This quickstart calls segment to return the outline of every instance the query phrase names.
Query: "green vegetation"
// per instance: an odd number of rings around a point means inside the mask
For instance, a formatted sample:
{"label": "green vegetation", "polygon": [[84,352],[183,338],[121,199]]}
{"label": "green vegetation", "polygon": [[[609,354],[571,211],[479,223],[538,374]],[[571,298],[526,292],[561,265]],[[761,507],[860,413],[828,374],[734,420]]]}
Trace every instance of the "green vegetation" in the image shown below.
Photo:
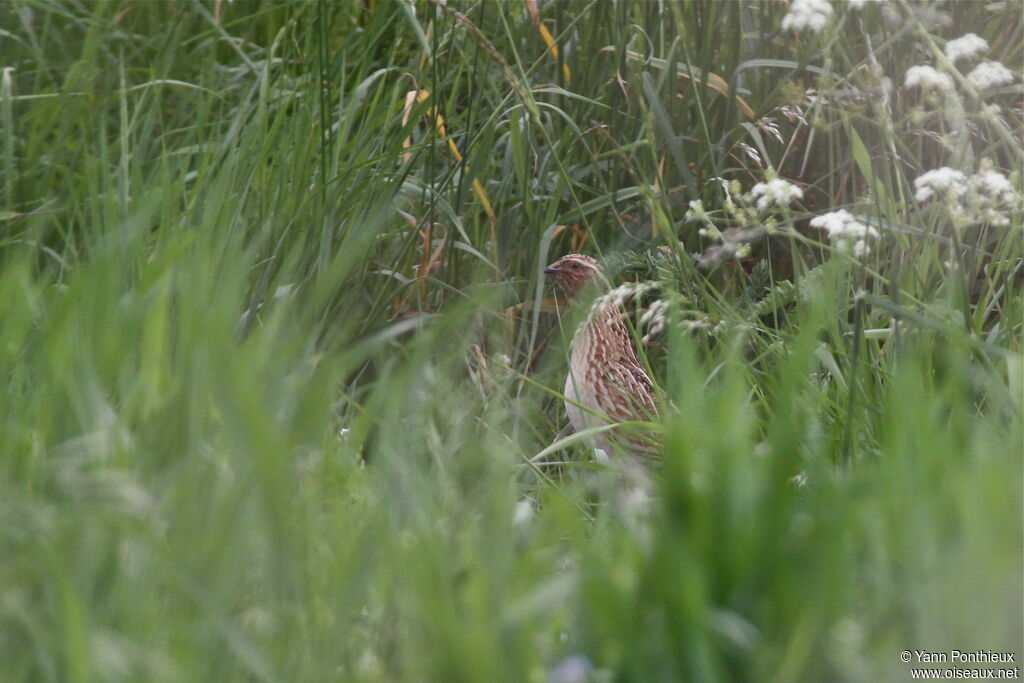
{"label": "green vegetation", "polygon": [[[838,3],[821,30],[781,23],[790,7],[776,0],[648,2],[229,2],[198,0],[160,3],[11,0],[0,8],[0,382],[0,678],[5,681],[543,680],[570,656],[597,680],[906,680],[901,650],[985,650],[1022,653],[1022,418],[1024,313],[1021,76],[1024,42],[1020,2]],[[601,256],[614,279],[651,282],[630,313],[664,399],[664,453],[646,509],[601,494],[620,480],[578,440],[559,444],[569,319],[561,330],[541,267],[570,250]],[[945,42],[971,31],[987,41],[984,58],[1016,70],[1009,83],[968,77],[982,52],[949,61]],[[654,333],[639,320],[653,305],[667,325]]]}

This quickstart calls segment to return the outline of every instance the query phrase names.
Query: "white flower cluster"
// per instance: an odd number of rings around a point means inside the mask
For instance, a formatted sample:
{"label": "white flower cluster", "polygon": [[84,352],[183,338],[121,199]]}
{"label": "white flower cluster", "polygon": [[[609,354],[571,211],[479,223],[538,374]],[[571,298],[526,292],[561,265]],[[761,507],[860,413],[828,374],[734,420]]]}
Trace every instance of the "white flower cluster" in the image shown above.
{"label": "white flower cluster", "polygon": [[916,189],[915,197],[920,203],[935,199],[944,202],[955,225],[962,226],[984,223],[1002,227],[1009,225],[1008,211],[1021,206],[1021,196],[1008,178],[992,168],[991,162],[984,160],[977,173],[969,177],[957,170],[945,167],[928,171],[913,181]]}
{"label": "white flower cluster", "polygon": [[793,183],[778,177],[774,169],[769,168],[765,173],[764,179],[744,193],[739,181],[714,178],[722,185],[725,195],[715,218],[708,213],[701,200],[691,200],[685,221],[699,223],[698,235],[721,243],[700,257],[698,265],[713,262],[717,263],[726,258],[744,258],[750,254],[749,244],[760,239],[767,233],[789,229],[788,216],[789,205],[795,200],[803,197],[803,190]]}
{"label": "white flower cluster", "polygon": [[516,526],[525,526],[530,522],[534,515],[535,509],[533,504],[528,498],[517,502],[514,511],[513,520]]}
{"label": "white flower cluster", "polygon": [[833,10],[828,0],[792,0],[789,13],[785,15],[780,26],[784,30],[794,29],[798,31],[808,29],[814,32],[819,32],[827,26],[833,14]]}
{"label": "white flower cluster", "polygon": [[863,8],[869,1],[877,3],[883,2],[885,0],[848,0],[848,3],[851,8],[855,10],[859,10]]}
{"label": "white flower cluster", "polygon": [[707,216],[702,200],[698,199],[696,200],[691,200],[688,205],[689,209],[686,215],[686,219],[701,219]]}
{"label": "white flower cluster", "polygon": [[981,170],[971,178],[972,189],[1010,206],[1017,198],[1017,193],[1011,182],[1002,174],[990,168],[986,168]]}
{"label": "white flower cluster", "polygon": [[871,248],[868,242],[868,238],[876,239],[880,236],[876,229],[862,222],[847,210],[843,209],[818,216],[810,221],[810,226],[827,231],[831,241],[839,250],[851,252],[857,258],[867,257],[871,252]]}
{"label": "white flower cluster", "polygon": [[945,46],[945,53],[948,59],[954,63],[961,59],[976,57],[987,52],[989,48],[987,41],[973,33],[968,33],[961,37],[947,42]]}
{"label": "white flower cluster", "polygon": [[943,167],[929,171],[915,179],[914,184],[916,189],[915,198],[920,202],[924,202],[935,196],[957,200],[967,192],[967,179],[964,173],[948,167]]}
{"label": "white flower cluster", "polygon": [[1009,225],[1009,218],[1007,214],[1013,207],[1020,207],[1020,197],[1010,181],[1003,174],[989,168],[984,168],[971,177],[971,194],[969,198],[968,208],[979,221],[1002,227]]}
{"label": "white flower cluster", "polygon": [[986,90],[999,87],[1013,83],[1015,79],[1014,74],[1001,63],[992,61],[984,61],[967,74],[967,78],[973,86],[980,90]]}
{"label": "white flower cluster", "polygon": [[954,87],[953,79],[947,74],[938,71],[933,67],[926,65],[916,65],[907,70],[904,83],[905,87],[910,88],[919,86],[926,90],[933,89],[944,91],[952,91]]}
{"label": "white flower cluster", "polygon": [[[1016,80],[1015,74],[1003,64],[995,61],[985,60],[978,64],[966,75],[966,79],[978,90],[985,91],[1011,84]],[[924,91],[934,90],[945,92],[953,92],[954,82],[950,74],[941,72],[929,65],[916,65],[906,71],[904,84],[906,88],[921,87]],[[986,40],[973,33],[969,33],[947,42],[944,49],[946,55],[951,63],[967,60],[969,66],[988,51],[989,46]]]}
{"label": "white flower cluster", "polygon": [[751,198],[756,200],[758,209],[766,209],[772,206],[786,207],[795,199],[803,198],[803,191],[794,184],[780,178],[773,178],[767,182],[757,183],[750,191]]}

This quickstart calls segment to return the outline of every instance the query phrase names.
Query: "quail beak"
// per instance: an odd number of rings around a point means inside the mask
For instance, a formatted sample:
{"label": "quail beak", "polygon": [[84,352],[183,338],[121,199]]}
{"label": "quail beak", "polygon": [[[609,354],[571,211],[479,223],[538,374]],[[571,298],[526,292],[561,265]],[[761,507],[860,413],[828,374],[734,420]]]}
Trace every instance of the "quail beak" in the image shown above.
{"label": "quail beak", "polygon": [[556,275],[561,273],[562,271],[554,266],[555,265],[550,265],[544,269],[543,273],[547,275]]}

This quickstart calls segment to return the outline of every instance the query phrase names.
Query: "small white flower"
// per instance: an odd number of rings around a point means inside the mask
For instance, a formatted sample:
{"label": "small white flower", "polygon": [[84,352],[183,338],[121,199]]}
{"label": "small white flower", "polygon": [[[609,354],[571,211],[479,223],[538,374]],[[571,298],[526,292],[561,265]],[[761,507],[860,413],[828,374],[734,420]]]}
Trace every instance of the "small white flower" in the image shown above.
{"label": "small white flower", "polygon": [[766,209],[772,206],[786,207],[795,199],[803,198],[802,190],[794,184],[780,178],[774,178],[765,183],[757,183],[750,191],[751,198],[757,200],[757,208]]}
{"label": "small white flower", "polygon": [[938,71],[932,67],[927,65],[916,65],[907,70],[904,84],[906,88],[911,88],[919,86],[925,89],[936,89],[944,91],[952,91],[954,86],[952,78],[947,74]]}
{"label": "small white flower", "polygon": [[780,27],[784,30],[794,29],[798,31],[808,29],[814,32],[819,32],[827,26],[833,14],[833,10],[828,0],[793,0],[789,12],[782,20]]}
{"label": "small white flower", "polygon": [[698,199],[689,201],[689,211],[687,212],[686,219],[697,219],[704,218],[706,215],[702,200]]}
{"label": "small white flower", "polygon": [[850,252],[857,258],[863,258],[871,253],[871,248],[868,242],[868,238],[877,239],[880,233],[874,228],[862,222],[847,210],[843,209],[838,211],[827,213],[816,217],[810,221],[810,226],[827,231],[830,239],[836,248],[841,251]]}
{"label": "small white flower", "polygon": [[1009,224],[1009,211],[1020,206],[1021,198],[1013,184],[1007,177],[993,168],[991,161],[986,159],[981,162],[978,172],[968,178],[964,173],[945,167],[927,172],[915,180],[915,198],[921,202],[934,199],[944,201],[954,224],[961,227],[981,223],[989,223],[996,226],[1005,226]]}
{"label": "small white flower", "polygon": [[519,526],[523,526],[530,522],[534,514],[534,507],[530,500],[521,500],[516,503],[513,520],[515,525]]}
{"label": "small white flower", "polygon": [[990,169],[984,169],[974,176],[972,176],[972,187],[984,194],[1010,204],[1016,197],[1016,191],[1011,182],[1003,174]]}
{"label": "small white flower", "polygon": [[854,256],[859,259],[866,257],[871,253],[871,249],[865,240],[861,239],[856,241],[853,245],[852,252]]}
{"label": "small white flower", "polygon": [[966,176],[962,172],[946,167],[942,167],[927,172],[915,179],[914,184],[916,189],[915,198],[920,202],[924,202],[937,195],[948,196],[954,198],[958,198],[964,195],[968,189]]}
{"label": "small white flower", "polygon": [[984,54],[989,48],[987,41],[973,33],[968,33],[961,37],[947,42],[945,49],[945,53],[947,57],[951,62],[955,62],[960,59],[973,57]]}
{"label": "small white flower", "polygon": [[1002,227],[1009,225],[1008,210],[1020,206],[1020,197],[1010,180],[1001,173],[993,170],[989,161],[984,160],[978,172],[970,178],[970,192],[967,198],[967,213],[976,222],[983,222]]}
{"label": "small white flower", "polygon": [[810,226],[826,230],[830,237],[853,237],[860,238],[869,237],[876,238],[880,236],[876,229],[862,222],[847,210],[843,209],[838,211],[821,215],[811,220]]}
{"label": "small white flower", "polygon": [[699,236],[709,239],[718,240],[722,240],[722,235],[716,226],[710,224],[699,229],[698,232]]}
{"label": "small white flower", "polygon": [[979,90],[984,90],[999,87],[1013,83],[1015,79],[1014,74],[1001,63],[992,61],[987,61],[980,64],[971,71],[967,76],[968,80]]}
{"label": "small white flower", "polygon": [[593,679],[594,666],[587,656],[582,654],[576,654],[566,657],[547,673],[547,680],[551,683],[578,683]]}

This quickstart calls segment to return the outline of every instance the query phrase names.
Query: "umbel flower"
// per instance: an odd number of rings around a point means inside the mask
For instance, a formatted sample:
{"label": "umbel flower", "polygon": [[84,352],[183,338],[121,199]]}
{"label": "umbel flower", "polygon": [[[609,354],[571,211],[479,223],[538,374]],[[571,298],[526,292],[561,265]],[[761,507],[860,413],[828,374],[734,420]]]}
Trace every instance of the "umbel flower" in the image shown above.
{"label": "umbel flower", "polygon": [[976,224],[985,223],[1000,227],[1009,225],[1009,211],[1020,207],[1021,198],[1010,179],[996,170],[988,159],[981,161],[978,172],[969,177],[961,171],[947,167],[930,170],[914,180],[915,198],[920,202],[943,202],[954,224],[959,227]]}
{"label": "umbel flower", "polygon": [[914,180],[916,190],[915,197],[919,202],[927,201],[936,196],[957,200],[967,192],[967,178],[963,172],[947,167],[943,167],[926,172]]}
{"label": "umbel flower", "polygon": [[1001,87],[1013,83],[1015,79],[1014,74],[1001,63],[993,61],[987,61],[980,64],[967,74],[967,78],[973,86],[980,90],[986,90]]}
{"label": "umbel flower", "polygon": [[803,198],[803,192],[799,187],[783,179],[775,177],[765,182],[758,183],[752,187],[750,193],[752,198],[756,199],[758,209],[766,209],[772,207],[786,207],[795,200]]}
{"label": "umbel flower", "polygon": [[[967,73],[966,68],[987,52],[989,48],[987,41],[973,33],[969,33],[949,41],[945,46],[944,51],[949,61],[955,64],[959,62],[967,62],[966,66],[957,67],[966,73],[966,80],[975,88],[980,91],[990,90],[1011,84],[1016,80],[1015,74],[1000,62],[988,60],[982,61]],[[928,65],[915,65],[906,71],[904,83],[906,88],[920,87],[924,91],[938,91],[950,94],[955,91],[955,84],[951,75]]]}
{"label": "umbel flower", "polygon": [[983,54],[987,52],[989,48],[987,41],[973,33],[969,33],[959,38],[951,40],[947,43],[944,50],[947,57],[951,62],[957,62],[958,60],[972,58]]}
{"label": "umbel flower", "polygon": [[815,32],[819,32],[827,26],[833,15],[833,10],[828,0],[793,0],[788,14],[785,15],[781,23],[781,28],[785,30],[794,29],[799,31],[808,30]]}
{"label": "umbel flower", "polygon": [[952,79],[948,74],[940,72],[928,65],[916,65],[906,71],[904,85],[908,88],[920,87],[925,90],[938,90],[946,92],[954,90],[954,84]]}
{"label": "umbel flower", "polygon": [[868,239],[878,239],[879,234],[876,229],[862,222],[847,210],[843,209],[835,212],[826,213],[811,220],[809,225],[826,231],[833,245],[839,250],[852,253],[855,258],[862,258],[867,256],[872,252]]}
{"label": "umbel flower", "polygon": [[[727,260],[747,257],[751,250],[750,245],[762,239],[764,235],[789,228],[789,207],[795,201],[803,198],[803,190],[796,185],[779,177],[774,169],[768,168],[765,173],[764,181],[757,183],[747,192],[742,192],[739,181],[716,178],[724,190],[721,208],[714,217],[707,211],[701,200],[691,200],[685,221],[700,223],[698,232],[701,237],[719,242],[697,257],[697,268],[707,270]],[[715,224],[717,220],[723,225],[722,230]]]}
{"label": "umbel flower", "polygon": [[868,2],[872,2],[877,3],[883,2],[885,0],[848,0],[848,3],[851,8],[855,10],[859,10],[863,9]]}

